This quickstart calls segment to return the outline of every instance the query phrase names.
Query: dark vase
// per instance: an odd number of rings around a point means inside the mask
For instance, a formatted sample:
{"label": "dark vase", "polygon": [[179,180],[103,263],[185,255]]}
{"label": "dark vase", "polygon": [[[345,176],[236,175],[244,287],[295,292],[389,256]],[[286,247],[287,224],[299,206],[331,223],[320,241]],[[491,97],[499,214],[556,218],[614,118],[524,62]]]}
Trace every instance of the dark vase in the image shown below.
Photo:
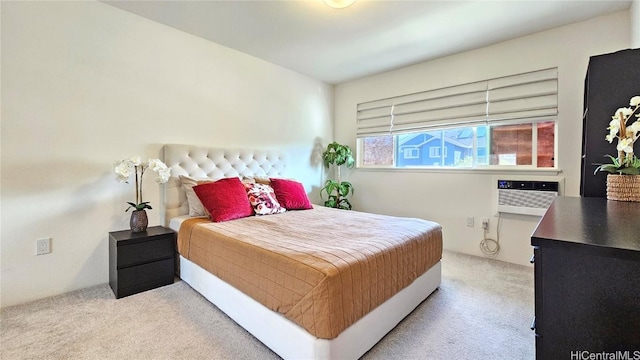
{"label": "dark vase", "polygon": [[131,231],[134,233],[145,232],[148,226],[148,219],[146,211],[144,210],[136,210],[131,213],[130,224]]}

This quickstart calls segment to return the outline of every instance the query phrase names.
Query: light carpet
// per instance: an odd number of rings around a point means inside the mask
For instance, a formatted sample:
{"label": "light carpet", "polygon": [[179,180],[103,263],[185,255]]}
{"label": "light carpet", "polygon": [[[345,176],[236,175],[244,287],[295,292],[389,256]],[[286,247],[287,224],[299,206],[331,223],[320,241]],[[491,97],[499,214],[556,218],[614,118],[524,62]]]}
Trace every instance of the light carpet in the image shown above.
{"label": "light carpet", "polygon": [[[0,358],[4,360],[19,359],[279,359],[276,355],[181,280],[171,285],[116,300],[107,284],[97,286],[50,298],[2,309],[0,315]],[[445,251],[442,262],[442,285],[361,359],[531,359],[535,357],[534,334],[529,328],[534,309],[533,268],[510,264],[494,260]]]}

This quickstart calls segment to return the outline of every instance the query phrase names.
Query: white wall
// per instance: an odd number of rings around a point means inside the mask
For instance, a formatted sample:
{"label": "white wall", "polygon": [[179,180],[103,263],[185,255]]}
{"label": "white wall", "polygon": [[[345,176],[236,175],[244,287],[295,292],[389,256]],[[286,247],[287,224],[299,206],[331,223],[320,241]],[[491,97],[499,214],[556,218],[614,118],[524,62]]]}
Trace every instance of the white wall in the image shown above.
{"label": "white wall", "polygon": [[[566,195],[579,196],[583,93],[584,80],[589,57],[630,47],[630,13],[625,11],[482,48],[338,85],[335,89],[335,140],[355,147],[356,104],[360,102],[552,67],[559,68],[558,163],[563,172],[559,175],[565,178]],[[499,177],[509,177],[508,173],[471,173],[392,171],[371,171],[357,169],[346,173],[355,188],[354,207],[359,210],[398,215],[412,216],[435,220],[443,225],[445,248],[481,256],[479,244],[483,234],[478,222],[481,217],[489,217],[491,222],[491,236],[495,238],[497,221],[495,215],[495,180]],[[502,219],[500,234],[501,251],[497,259],[526,265],[531,254],[530,236],[539,218],[530,216],[510,215]],[[476,216],[476,226],[472,228],[464,226],[466,216]]]}
{"label": "white wall", "polygon": [[[187,143],[223,147],[283,148],[291,158],[288,175],[302,180],[315,197],[322,175],[322,169],[311,164],[311,152],[317,137],[326,144],[332,137],[333,87],[321,82],[98,2],[3,2],[2,13],[1,206],[1,305],[5,306],[108,282],[108,232],[129,227],[125,201],[133,201],[133,185],[116,183],[112,174],[112,163],[127,156],[158,157],[163,143]],[[159,224],[159,188],[148,176],[145,197],[155,208],[149,213],[151,226]],[[51,255],[35,256],[35,239],[51,236],[53,242]]]}
{"label": "white wall", "polygon": [[634,0],[631,7],[629,12],[631,20],[631,48],[640,48],[640,0]]}

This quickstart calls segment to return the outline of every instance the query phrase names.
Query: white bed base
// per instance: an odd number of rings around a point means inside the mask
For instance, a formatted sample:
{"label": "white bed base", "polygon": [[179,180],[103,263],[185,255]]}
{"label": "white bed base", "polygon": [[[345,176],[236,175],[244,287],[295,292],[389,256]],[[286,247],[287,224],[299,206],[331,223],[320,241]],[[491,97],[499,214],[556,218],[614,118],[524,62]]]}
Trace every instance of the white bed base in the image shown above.
{"label": "white bed base", "polygon": [[441,278],[441,263],[439,262],[408,286],[342,332],[338,337],[330,340],[317,338],[298,325],[264,306],[189,260],[180,256],[180,277],[193,288],[278,355],[285,359],[357,359],[370,349],[433,292],[438,288]]}

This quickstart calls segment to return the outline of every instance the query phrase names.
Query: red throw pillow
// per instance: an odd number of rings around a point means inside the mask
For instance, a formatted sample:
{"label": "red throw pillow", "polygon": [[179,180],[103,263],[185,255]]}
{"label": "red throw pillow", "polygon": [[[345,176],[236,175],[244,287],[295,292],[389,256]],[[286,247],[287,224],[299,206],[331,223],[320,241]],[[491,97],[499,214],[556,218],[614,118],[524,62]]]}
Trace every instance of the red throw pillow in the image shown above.
{"label": "red throw pillow", "polygon": [[209,213],[212,221],[217,222],[221,222],[250,216],[254,213],[253,208],[248,199],[244,186],[239,178],[225,178],[214,182],[195,186],[192,188]]}
{"label": "red throw pillow", "polygon": [[288,210],[298,210],[311,209],[313,208],[302,184],[296,181],[273,178],[271,180],[271,186],[274,190],[277,199],[281,206]]}

